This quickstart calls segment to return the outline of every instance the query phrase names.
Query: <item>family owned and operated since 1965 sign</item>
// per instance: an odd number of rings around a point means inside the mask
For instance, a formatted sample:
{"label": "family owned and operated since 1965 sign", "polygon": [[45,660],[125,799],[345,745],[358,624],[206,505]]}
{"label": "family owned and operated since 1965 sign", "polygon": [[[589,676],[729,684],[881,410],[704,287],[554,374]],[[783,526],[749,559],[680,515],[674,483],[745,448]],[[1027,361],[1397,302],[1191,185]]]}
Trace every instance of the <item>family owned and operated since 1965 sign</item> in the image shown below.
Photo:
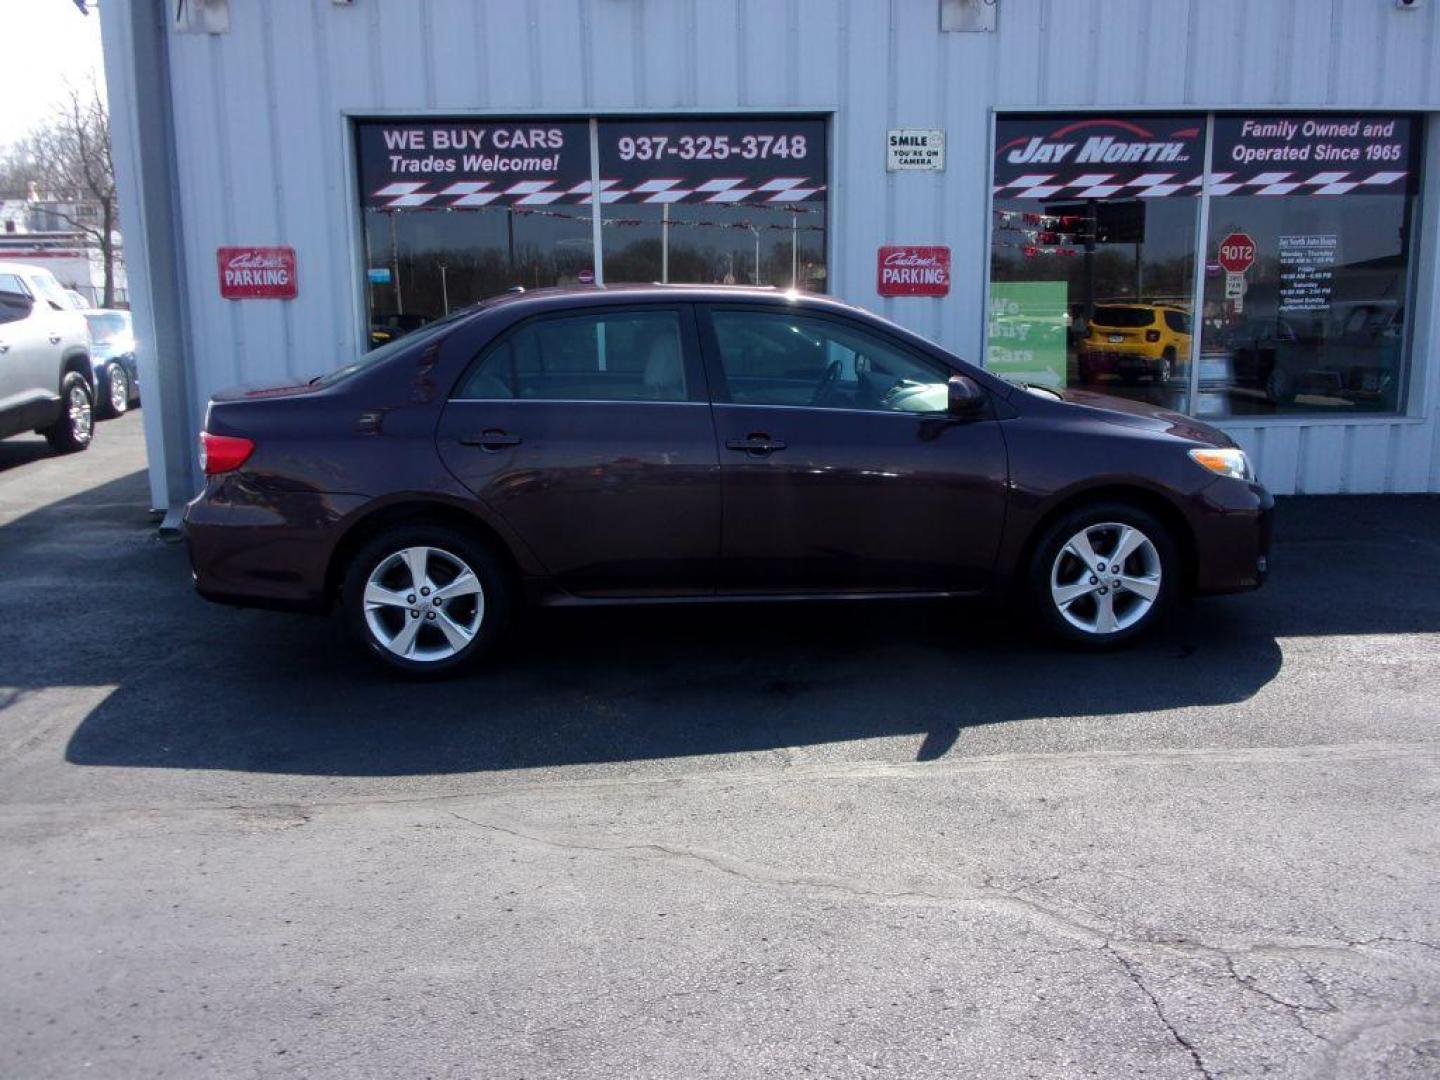
{"label": "family owned and operated since 1965 sign", "polygon": [[1417,171],[1412,160],[1413,146],[1412,120],[1404,116],[1328,114],[1279,116],[1260,114],[1216,117],[1209,189],[1213,196],[1390,194],[1412,191]]}
{"label": "family owned and operated since 1965 sign", "polygon": [[217,257],[221,296],[225,299],[294,299],[298,293],[295,250],[288,246],[268,247],[222,247],[217,250]]}
{"label": "family owned and operated since 1965 sign", "polygon": [[[589,125],[586,121],[471,121],[361,121],[356,124],[363,206],[368,209],[475,209],[491,206],[530,207],[591,202],[592,188]],[[685,202],[783,207],[816,198],[824,193],[827,155],[824,120],[810,119],[601,120],[598,124],[600,203],[637,202],[657,204]]]}

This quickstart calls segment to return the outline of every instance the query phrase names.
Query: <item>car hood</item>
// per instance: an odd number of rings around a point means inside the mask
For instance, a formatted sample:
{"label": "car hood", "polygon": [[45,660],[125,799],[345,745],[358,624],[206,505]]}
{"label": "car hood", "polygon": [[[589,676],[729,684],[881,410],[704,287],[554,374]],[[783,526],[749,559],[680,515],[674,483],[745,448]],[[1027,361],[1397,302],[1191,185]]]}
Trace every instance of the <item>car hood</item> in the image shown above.
{"label": "car hood", "polygon": [[1168,434],[1176,437],[1221,447],[1229,447],[1235,445],[1230,437],[1216,428],[1178,412],[1144,402],[1076,389],[1054,391],[1064,402],[1104,413],[1106,421]]}

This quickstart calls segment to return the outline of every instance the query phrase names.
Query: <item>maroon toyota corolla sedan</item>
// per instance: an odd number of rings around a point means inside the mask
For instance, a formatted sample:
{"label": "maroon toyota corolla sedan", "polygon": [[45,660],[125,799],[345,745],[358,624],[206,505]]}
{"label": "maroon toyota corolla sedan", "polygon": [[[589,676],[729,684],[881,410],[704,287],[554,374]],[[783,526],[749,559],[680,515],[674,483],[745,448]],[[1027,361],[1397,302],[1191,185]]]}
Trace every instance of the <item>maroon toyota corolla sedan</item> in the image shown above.
{"label": "maroon toyota corolla sedan", "polygon": [[1177,413],[1091,394],[1029,390],[994,377],[895,325],[832,299],[751,289],[650,286],[511,293],[454,314],[302,385],[224,391],[211,400],[201,441],[207,487],[187,508],[186,534],[198,592],[221,603],[323,612],[338,603],[365,649],[388,666],[413,675],[445,674],[479,657],[501,636],[516,605],[996,595],[1021,601],[1053,635],[1084,647],[1118,645],[1147,629],[1178,596],[1252,590],[1264,581],[1273,502],[1228,436]]}

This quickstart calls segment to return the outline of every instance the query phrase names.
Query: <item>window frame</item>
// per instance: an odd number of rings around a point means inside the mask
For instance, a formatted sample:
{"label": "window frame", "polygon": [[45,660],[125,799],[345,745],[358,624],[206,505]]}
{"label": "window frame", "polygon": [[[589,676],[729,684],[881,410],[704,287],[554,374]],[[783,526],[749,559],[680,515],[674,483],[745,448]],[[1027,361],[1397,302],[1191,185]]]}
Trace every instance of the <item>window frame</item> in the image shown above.
{"label": "window frame", "polygon": [[[925,365],[937,367],[946,373],[946,380],[957,375],[965,375],[963,368],[930,350],[922,350],[880,327],[828,311],[798,310],[785,303],[719,301],[696,304],[702,350],[714,404],[749,408],[802,409],[824,412],[839,412],[860,415],[907,417],[918,421],[942,418],[948,415],[945,411],[921,412],[881,409],[864,409],[823,405],[738,402],[731,396],[713,320],[715,312],[733,312],[790,316],[815,322],[832,324],[855,333],[869,336]],[[988,398],[992,396],[988,386],[980,383]]]}
{"label": "window frame", "polygon": [[[589,304],[540,312],[507,325],[477,349],[452,387],[446,403],[555,403],[613,405],[650,405],[654,406],[707,404],[710,398],[692,304],[660,301],[655,303]],[[500,398],[462,396],[461,391],[484,364],[492,352],[529,327],[543,322],[597,316],[669,313],[677,315],[686,383],[686,397],[678,400],[611,398],[582,398],[522,397]]]}

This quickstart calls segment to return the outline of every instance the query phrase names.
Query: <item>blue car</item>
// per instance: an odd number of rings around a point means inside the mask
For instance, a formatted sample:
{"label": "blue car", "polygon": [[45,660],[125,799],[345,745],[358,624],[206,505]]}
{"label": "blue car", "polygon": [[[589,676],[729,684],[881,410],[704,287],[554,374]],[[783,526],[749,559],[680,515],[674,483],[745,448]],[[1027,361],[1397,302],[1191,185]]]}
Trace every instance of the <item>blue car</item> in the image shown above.
{"label": "blue car", "polygon": [[96,414],[103,419],[121,415],[139,402],[140,387],[131,317],[128,311],[112,309],[91,309],[84,312],[90,335],[90,353],[94,371]]}

